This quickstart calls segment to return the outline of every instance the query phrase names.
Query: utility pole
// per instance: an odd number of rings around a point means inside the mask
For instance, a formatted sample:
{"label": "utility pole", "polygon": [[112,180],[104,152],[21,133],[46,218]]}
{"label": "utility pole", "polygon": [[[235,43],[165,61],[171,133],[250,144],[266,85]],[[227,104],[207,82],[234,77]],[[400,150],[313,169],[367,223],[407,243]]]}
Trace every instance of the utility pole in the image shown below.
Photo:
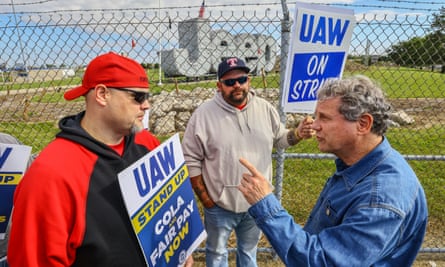
{"label": "utility pole", "polygon": [[160,0],[158,0],[158,7],[159,13],[158,11],[159,20],[158,33],[159,51],[158,55],[159,67],[159,80],[157,85],[162,85],[162,65],[161,67],[162,61],[162,44],[160,27],[161,25],[161,21]]}
{"label": "utility pole", "polygon": [[22,58],[24,64],[25,72],[28,73],[28,68],[24,52],[24,49],[22,44],[21,35],[19,31],[17,19],[15,9],[14,2],[15,1],[11,0],[11,4],[14,18],[16,27],[16,29],[19,41],[20,51]]}

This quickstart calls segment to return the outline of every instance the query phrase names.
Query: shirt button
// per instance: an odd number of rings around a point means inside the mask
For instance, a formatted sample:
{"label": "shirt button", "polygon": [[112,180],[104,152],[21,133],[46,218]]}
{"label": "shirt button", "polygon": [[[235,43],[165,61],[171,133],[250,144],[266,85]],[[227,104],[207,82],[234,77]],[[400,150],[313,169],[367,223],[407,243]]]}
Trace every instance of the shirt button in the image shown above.
{"label": "shirt button", "polygon": [[330,208],[326,209],[326,215],[329,216],[330,214],[330,210],[328,209]]}

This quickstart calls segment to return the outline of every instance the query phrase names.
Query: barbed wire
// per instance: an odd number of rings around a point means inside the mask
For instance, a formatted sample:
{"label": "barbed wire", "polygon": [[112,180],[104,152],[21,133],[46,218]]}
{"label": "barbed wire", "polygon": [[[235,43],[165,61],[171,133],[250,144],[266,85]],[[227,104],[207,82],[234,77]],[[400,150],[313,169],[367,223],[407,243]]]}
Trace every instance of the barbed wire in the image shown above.
{"label": "barbed wire", "polygon": [[350,7],[365,8],[384,9],[404,10],[417,11],[422,11],[431,12],[438,11],[437,8],[429,8],[409,7],[394,6],[374,5],[369,5],[363,4],[359,5],[351,4],[341,4],[337,3],[339,4],[329,4],[332,6],[339,6]]}
{"label": "barbed wire", "polygon": [[430,2],[426,2],[410,0],[376,0],[382,2],[397,3],[401,3],[418,4],[436,5],[445,5],[445,3],[443,2],[436,2],[434,1]]}
{"label": "barbed wire", "polygon": [[[79,9],[66,9],[43,11],[17,11],[18,14],[40,14],[58,12],[62,13],[75,12],[89,12],[122,11],[141,11],[150,10],[169,11],[177,9],[196,9],[200,7],[200,5],[189,5],[187,6],[178,6],[158,7],[124,8],[112,8],[90,9],[85,8]],[[395,5],[389,6],[390,5],[367,4],[336,3],[331,4],[321,2],[311,2],[311,4],[321,4],[331,6],[339,6],[359,8],[388,9],[433,12],[439,10],[436,8],[422,8],[418,6],[412,7],[407,7]],[[262,3],[250,3],[222,4],[218,4],[206,5],[206,8],[240,7],[263,6],[270,6],[281,5],[281,2],[264,2]],[[424,2],[413,0],[376,0],[380,2],[391,3],[407,3],[415,5],[423,4],[424,5],[444,5],[444,3],[434,1]],[[19,6],[43,4],[54,1],[56,0],[43,0],[41,1],[31,2],[18,4],[14,4],[15,6]],[[294,5],[298,2],[295,1],[286,3],[289,5]],[[0,4],[0,6],[10,6],[13,4],[9,3],[7,4]],[[10,12],[0,12],[0,14],[7,14]]]}
{"label": "barbed wire", "polygon": [[[445,5],[445,3],[441,1],[430,1],[426,2],[414,0],[377,0],[378,2],[395,3],[406,3],[413,4],[418,5],[416,4],[437,5]],[[13,5],[18,6],[24,6],[29,5],[44,4],[44,3],[56,1],[57,0],[43,0],[39,1],[20,3],[0,3],[0,6],[9,6]],[[264,3],[246,3],[230,4],[230,6],[240,6],[261,5],[279,5],[282,3],[280,2],[270,2],[266,3],[262,2]],[[167,7],[164,8],[193,8],[200,7],[200,5],[191,5],[187,6]],[[219,4],[215,5],[206,5],[206,7],[216,7],[229,6],[226,4]],[[327,4],[322,1],[316,2],[318,1],[310,2],[313,4]],[[351,5],[355,5],[353,4],[348,4]],[[292,2],[290,3],[294,3],[296,2]],[[347,2],[346,5],[348,5]],[[356,5],[359,6],[361,5]]]}
{"label": "barbed wire", "polygon": [[35,2],[17,3],[5,3],[7,4],[0,3],[0,6],[10,6],[14,5],[15,6],[23,6],[32,5],[43,4],[49,2],[56,1],[54,0],[44,0]]}

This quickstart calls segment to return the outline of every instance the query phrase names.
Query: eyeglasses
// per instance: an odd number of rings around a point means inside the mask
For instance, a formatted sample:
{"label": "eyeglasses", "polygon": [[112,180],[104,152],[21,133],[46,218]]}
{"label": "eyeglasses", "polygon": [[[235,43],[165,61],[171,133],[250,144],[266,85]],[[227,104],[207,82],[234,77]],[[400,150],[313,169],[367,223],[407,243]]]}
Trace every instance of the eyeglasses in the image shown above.
{"label": "eyeglasses", "polygon": [[147,92],[141,92],[129,89],[123,88],[111,88],[109,89],[113,89],[121,91],[124,91],[132,94],[132,95],[134,99],[137,103],[142,104],[147,100],[150,98],[151,94]]}
{"label": "eyeglasses", "polygon": [[249,76],[243,76],[233,79],[220,80],[220,82],[221,82],[227,86],[234,86],[237,81],[240,85],[245,83],[246,81],[247,83],[248,77]]}

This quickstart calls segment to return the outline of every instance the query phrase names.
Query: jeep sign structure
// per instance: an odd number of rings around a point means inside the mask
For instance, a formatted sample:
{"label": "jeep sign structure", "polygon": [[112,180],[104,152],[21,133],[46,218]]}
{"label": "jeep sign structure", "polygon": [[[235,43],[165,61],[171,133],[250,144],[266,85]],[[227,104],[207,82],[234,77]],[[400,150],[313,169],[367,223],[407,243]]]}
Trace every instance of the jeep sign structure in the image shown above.
{"label": "jeep sign structure", "polygon": [[212,30],[208,19],[202,18],[195,18],[183,21],[178,24],[179,42],[179,49],[161,50],[161,66],[166,76],[171,77],[177,76],[196,77],[208,75],[216,72],[217,67],[221,60],[227,57],[235,56],[244,59],[246,63],[251,70],[251,73],[255,75],[260,73],[262,69],[267,72],[271,71],[275,64],[277,53],[276,41],[271,36],[260,34],[251,34],[245,33],[233,35],[224,30]]}

